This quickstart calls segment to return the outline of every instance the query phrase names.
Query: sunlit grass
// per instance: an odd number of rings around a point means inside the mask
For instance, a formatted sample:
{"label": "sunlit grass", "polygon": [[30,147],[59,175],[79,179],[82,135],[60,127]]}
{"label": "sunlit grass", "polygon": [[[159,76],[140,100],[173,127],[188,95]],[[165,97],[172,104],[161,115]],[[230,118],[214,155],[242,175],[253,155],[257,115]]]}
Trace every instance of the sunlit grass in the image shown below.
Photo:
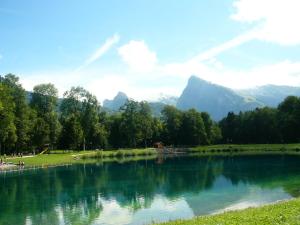
{"label": "sunlit grass", "polygon": [[255,208],[251,208],[239,211],[226,212],[222,214],[209,216],[196,217],[190,220],[179,220],[163,223],[165,225],[228,225],[238,225],[236,224],[245,225],[256,225],[260,224],[264,225],[285,224],[295,225],[300,224],[300,199],[296,199],[287,201]]}
{"label": "sunlit grass", "polygon": [[[83,160],[92,159],[100,159],[111,158],[120,160],[124,158],[142,157],[151,156],[155,156],[158,154],[156,150],[152,148],[147,148],[145,149],[131,149],[111,150],[105,151],[101,150],[85,151],[74,151],[56,150],[52,150],[50,154],[36,155],[31,157],[15,158],[8,158],[4,161],[9,162],[16,164],[20,161],[24,162],[26,166],[38,166],[57,165],[77,163]],[[190,155],[200,156],[211,155],[211,154],[216,155],[249,154],[264,154],[268,153],[291,154],[295,154],[300,155],[300,144],[260,144],[238,145],[233,145],[229,144],[227,145],[219,145],[201,146],[190,148]]]}
{"label": "sunlit grass", "polygon": [[124,158],[130,158],[133,160],[142,159],[141,157],[147,156],[156,155],[157,153],[155,149],[130,149],[128,150],[102,151],[98,150],[92,151],[71,151],[55,150],[50,152],[51,154],[36,155],[34,156],[28,157],[6,158],[5,161],[17,164],[21,161],[25,163],[25,166],[41,166],[60,165],[67,164],[80,163],[88,159],[105,159],[109,158],[112,160],[104,160],[107,161],[113,161],[112,159],[122,160]]}
{"label": "sunlit grass", "polygon": [[224,145],[219,145],[201,146],[190,148],[191,152],[198,153],[214,153],[218,154],[223,153],[253,153],[255,154],[272,152],[273,153],[299,153],[300,155],[300,144],[245,144],[241,145],[235,144],[226,144]]}

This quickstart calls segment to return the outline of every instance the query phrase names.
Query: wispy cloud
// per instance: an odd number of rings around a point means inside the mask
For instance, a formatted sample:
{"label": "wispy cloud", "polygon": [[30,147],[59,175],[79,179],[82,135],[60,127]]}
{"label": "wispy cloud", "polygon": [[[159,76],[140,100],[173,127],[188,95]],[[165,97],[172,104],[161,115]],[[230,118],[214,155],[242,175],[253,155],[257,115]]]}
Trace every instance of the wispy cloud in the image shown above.
{"label": "wispy cloud", "polygon": [[0,61],[3,57],[0,53]]}
{"label": "wispy cloud", "polygon": [[86,67],[94,62],[102,56],[114,45],[119,42],[120,38],[121,37],[117,34],[115,34],[115,35],[107,39],[104,44],[100,47],[91,55],[90,55],[82,65],[75,70],[78,71],[79,71]]}
{"label": "wispy cloud", "polygon": [[235,47],[237,47],[243,44],[256,38],[257,36],[257,29],[253,29],[230,40],[223,43],[204,52],[203,52],[191,59],[193,61],[202,61],[209,60],[226,51]]}

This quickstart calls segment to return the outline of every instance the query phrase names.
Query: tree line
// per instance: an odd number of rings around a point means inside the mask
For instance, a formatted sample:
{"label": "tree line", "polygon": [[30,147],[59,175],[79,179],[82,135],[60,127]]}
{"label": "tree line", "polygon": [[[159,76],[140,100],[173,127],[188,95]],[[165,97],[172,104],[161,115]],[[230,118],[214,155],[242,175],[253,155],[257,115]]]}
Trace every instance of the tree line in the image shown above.
{"label": "tree line", "polygon": [[219,123],[222,133],[223,138],[221,142],[226,143],[266,143],[300,143],[300,98],[295,96],[288,96],[284,101],[279,104],[277,108],[263,107],[265,108],[258,108],[252,111],[242,112],[236,114],[231,112],[223,119]]}
{"label": "tree line", "polygon": [[40,151],[46,148],[55,149],[70,149],[74,150],[93,149],[150,147],[155,142],[162,142],[168,145],[175,145],[188,146],[214,143],[221,139],[221,131],[217,125],[207,113],[197,111],[193,109],[186,111],[181,111],[172,106],[167,106],[163,109],[161,118],[154,117],[147,101],[138,102],[130,99],[117,113],[109,114],[102,109],[96,97],[82,87],[74,87],[65,92],[62,99],[58,98],[58,91],[53,84],[41,84],[34,87],[32,93],[27,93],[20,83],[18,77],[12,74],[8,74],[0,77],[0,154],[6,154],[23,152]]}
{"label": "tree line", "polygon": [[0,76],[0,154],[6,154],[24,152],[40,151],[46,148],[55,149],[77,150],[92,149],[108,149],[147,147],[152,146],[156,142],[161,142],[165,145],[184,146],[191,146],[221,143],[287,143],[300,141],[300,98],[291,96],[286,98],[277,108],[260,108],[250,111],[237,114],[231,112],[218,123],[214,122],[207,112],[199,112],[194,109],[182,111],[173,106],[165,106],[161,112],[161,117],[154,117],[149,104],[145,101],[138,102],[130,99],[117,113],[110,114],[104,111],[95,96],[88,91],[81,87],[73,87],[64,93],[63,98],[58,98],[58,91],[53,84],[41,84],[34,87],[32,93],[27,93],[20,83],[18,77],[12,74]]}

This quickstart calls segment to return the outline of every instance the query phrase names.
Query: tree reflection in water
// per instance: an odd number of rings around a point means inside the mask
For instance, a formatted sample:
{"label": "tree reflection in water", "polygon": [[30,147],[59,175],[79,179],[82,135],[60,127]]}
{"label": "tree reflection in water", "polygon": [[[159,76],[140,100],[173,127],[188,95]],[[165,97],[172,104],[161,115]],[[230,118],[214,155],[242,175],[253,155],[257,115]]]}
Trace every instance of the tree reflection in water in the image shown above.
{"label": "tree reflection in water", "polygon": [[152,223],[151,218],[162,220],[161,215],[162,210],[172,218],[179,217],[190,217],[194,215],[205,214],[224,209],[233,203],[237,203],[247,195],[251,199],[249,193],[254,190],[259,191],[269,197],[268,202],[291,196],[299,196],[300,178],[299,157],[293,156],[263,156],[206,157],[191,157],[169,158],[157,160],[140,161],[124,163],[100,163],[53,168],[0,174],[1,185],[0,190],[0,224],[39,224],[48,225],[61,224],[96,224],[102,222],[108,223],[109,218],[121,223],[147,222],[145,218],[150,218],[148,223]]}

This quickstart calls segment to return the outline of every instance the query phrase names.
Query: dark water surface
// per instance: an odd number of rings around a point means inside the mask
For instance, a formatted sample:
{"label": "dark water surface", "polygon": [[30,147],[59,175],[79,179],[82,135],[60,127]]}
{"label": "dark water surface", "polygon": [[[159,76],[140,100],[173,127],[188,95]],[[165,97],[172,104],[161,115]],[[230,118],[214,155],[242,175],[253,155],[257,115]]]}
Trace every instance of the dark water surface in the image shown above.
{"label": "dark water surface", "polygon": [[172,158],[124,163],[100,163],[24,171],[20,172],[0,173],[0,225],[27,225],[36,224],[41,225],[86,224],[145,224],[182,218],[190,218],[196,215],[202,215],[216,213],[232,209],[237,209],[269,203],[298,196],[300,192],[300,157],[295,156],[270,155],[266,156],[203,157],[188,157]]}

